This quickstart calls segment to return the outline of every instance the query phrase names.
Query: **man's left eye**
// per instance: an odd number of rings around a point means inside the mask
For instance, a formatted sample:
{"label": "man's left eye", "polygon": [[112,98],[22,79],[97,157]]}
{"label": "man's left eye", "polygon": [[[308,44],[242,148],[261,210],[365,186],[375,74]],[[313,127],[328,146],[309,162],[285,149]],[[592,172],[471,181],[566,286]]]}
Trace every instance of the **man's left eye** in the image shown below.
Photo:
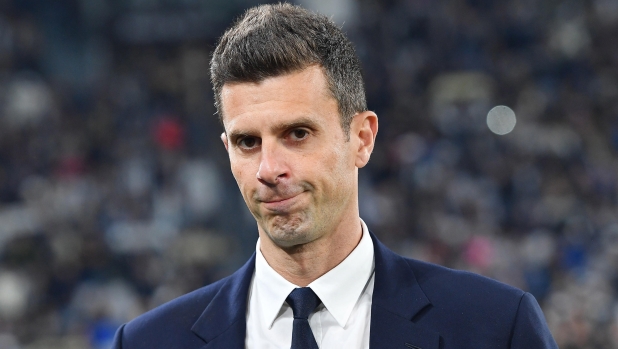
{"label": "man's left eye", "polygon": [[303,129],[296,129],[298,130],[293,130],[291,133],[292,138],[296,140],[300,140],[305,138],[308,136],[309,132]]}

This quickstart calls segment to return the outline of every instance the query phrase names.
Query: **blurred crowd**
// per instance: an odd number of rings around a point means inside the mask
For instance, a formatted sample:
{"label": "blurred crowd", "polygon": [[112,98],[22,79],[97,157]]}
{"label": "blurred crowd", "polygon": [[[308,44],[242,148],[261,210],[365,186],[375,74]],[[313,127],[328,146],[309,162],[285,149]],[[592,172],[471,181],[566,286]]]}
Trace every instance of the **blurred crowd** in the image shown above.
{"label": "blurred crowd", "polygon": [[[208,72],[209,56],[223,30],[246,8],[260,3],[256,0],[0,0],[0,349],[108,349],[117,326],[164,302],[230,274],[252,254],[257,236],[255,224],[238,191],[219,137],[222,130],[215,113]],[[531,292],[540,303],[560,348],[618,348],[618,45],[611,44],[618,35],[618,2],[614,0],[438,0],[302,0],[297,3],[331,16],[353,40],[363,63],[369,107],[380,116],[380,132],[371,162],[360,174],[361,216],[382,241],[403,255],[483,274]],[[486,127],[487,112],[497,104],[512,107],[518,122],[512,133],[499,136]]]}

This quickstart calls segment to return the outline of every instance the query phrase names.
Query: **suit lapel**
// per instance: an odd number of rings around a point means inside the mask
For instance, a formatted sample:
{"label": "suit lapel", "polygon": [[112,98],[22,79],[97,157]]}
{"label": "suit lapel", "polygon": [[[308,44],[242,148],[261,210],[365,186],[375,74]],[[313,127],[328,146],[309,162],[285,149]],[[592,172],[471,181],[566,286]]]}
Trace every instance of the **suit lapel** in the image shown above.
{"label": "suit lapel", "polygon": [[195,323],[191,329],[195,334],[207,342],[205,349],[242,349],[245,347],[246,325],[246,314],[249,288],[255,267],[255,253],[245,265],[232,275],[228,280],[219,290],[202,314]]}
{"label": "suit lapel", "polygon": [[[370,349],[388,348],[437,349],[439,345],[439,334],[422,328],[411,321],[421,310],[432,305],[420,287],[412,270],[404,258],[395,254],[378,241],[374,234],[370,233],[374,245],[375,257],[375,279],[370,330]],[[243,349],[246,335],[246,314],[249,288],[255,267],[255,254],[247,263],[230,277],[218,292],[192,327],[192,331],[207,343],[204,349]]]}
{"label": "suit lapel", "polygon": [[372,303],[370,333],[370,349],[390,348],[435,349],[439,347],[439,334],[425,329],[415,324],[412,320],[421,310],[432,305],[420,287],[413,272],[405,259],[395,254],[378,241],[375,235],[371,233],[375,254],[375,282]]}

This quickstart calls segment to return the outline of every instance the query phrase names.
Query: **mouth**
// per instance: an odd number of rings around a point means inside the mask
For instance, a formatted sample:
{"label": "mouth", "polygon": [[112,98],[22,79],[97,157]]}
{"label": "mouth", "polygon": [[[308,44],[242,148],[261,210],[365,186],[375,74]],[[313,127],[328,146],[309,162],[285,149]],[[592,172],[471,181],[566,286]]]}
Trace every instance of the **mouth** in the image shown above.
{"label": "mouth", "polygon": [[261,201],[263,207],[270,211],[283,213],[290,210],[292,206],[297,202],[296,198],[301,194],[297,194],[286,198],[275,198]]}

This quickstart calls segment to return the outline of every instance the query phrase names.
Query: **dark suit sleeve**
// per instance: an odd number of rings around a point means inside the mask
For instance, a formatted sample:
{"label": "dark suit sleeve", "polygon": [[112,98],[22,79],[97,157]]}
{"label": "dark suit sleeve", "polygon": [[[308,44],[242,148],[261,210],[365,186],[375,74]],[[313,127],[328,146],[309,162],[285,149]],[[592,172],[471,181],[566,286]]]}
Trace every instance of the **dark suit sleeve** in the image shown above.
{"label": "dark suit sleeve", "polygon": [[112,349],[122,349],[122,337],[125,325],[123,324],[116,332],[113,343]]}
{"label": "dark suit sleeve", "polygon": [[559,349],[549,330],[541,309],[536,300],[530,293],[525,293],[521,298],[512,333],[510,349]]}

